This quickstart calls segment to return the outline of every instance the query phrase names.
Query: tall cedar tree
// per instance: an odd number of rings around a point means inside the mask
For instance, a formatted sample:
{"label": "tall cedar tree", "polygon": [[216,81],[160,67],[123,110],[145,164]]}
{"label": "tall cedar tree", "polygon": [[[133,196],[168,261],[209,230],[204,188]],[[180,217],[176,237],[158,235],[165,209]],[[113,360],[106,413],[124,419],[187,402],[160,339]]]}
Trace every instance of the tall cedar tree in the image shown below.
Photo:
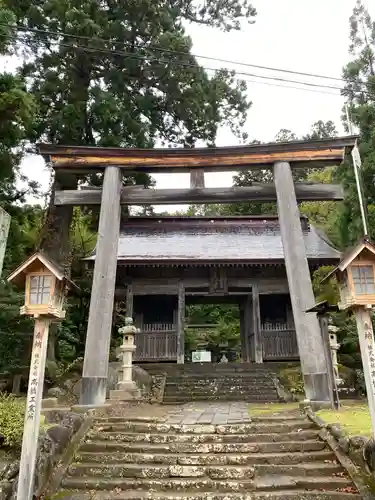
{"label": "tall cedar tree", "polygon": [[[192,42],[185,32],[184,23],[188,22],[211,26],[227,31],[240,28],[242,22],[253,22],[256,12],[247,0],[209,0],[201,3],[185,0],[129,0],[125,1],[71,0],[49,0],[40,2],[4,0],[10,4],[17,17],[19,44],[31,54],[22,71],[40,108],[39,119],[32,139],[64,144],[139,147],[152,147],[157,144],[172,146],[182,145],[193,147],[198,140],[208,145],[214,144],[218,127],[226,124],[239,136],[250,105],[245,95],[246,86],[225,69],[210,77],[191,54]],[[56,209],[51,205],[46,230],[42,236],[42,245],[56,258],[66,261],[68,252],[67,238],[73,211],[69,208]],[[74,189],[75,178],[56,178],[54,188],[60,185]],[[137,182],[148,186],[152,179],[144,175],[138,177]],[[97,184],[100,179],[90,179]],[[133,178],[123,182],[134,182]]]}
{"label": "tall cedar tree", "polygon": [[[374,183],[375,171],[375,39],[375,24],[361,1],[358,1],[350,19],[350,35],[351,43],[349,48],[352,59],[343,70],[343,77],[346,83],[343,93],[348,99],[351,121],[358,127],[360,135],[360,152],[362,160],[361,174],[365,200],[368,210],[370,235],[375,238],[375,187]],[[356,186],[352,163],[350,159],[338,171],[338,179],[342,182],[346,192],[345,202],[341,211],[339,219],[340,242],[343,247],[353,244],[363,233]],[[344,122],[346,122],[345,113],[344,114]]]}
{"label": "tall cedar tree", "polygon": [[[1,70],[0,75],[0,207],[6,210],[11,216],[11,223],[4,263],[3,276],[16,266],[33,247],[35,240],[35,235],[39,228],[41,217],[40,207],[30,207],[22,204],[28,191],[37,189],[35,183],[27,183],[25,178],[21,176],[19,165],[25,151],[25,141],[32,126],[33,118],[36,108],[33,98],[27,92],[24,80],[18,75],[11,74]],[[19,315],[19,308],[23,300],[23,293],[17,292],[0,277],[0,373],[15,372],[27,367],[29,351],[29,339],[28,332],[33,330],[30,320]],[[0,55],[11,55],[14,41],[13,31],[8,27],[16,20],[13,12],[0,1]],[[24,180],[22,188],[16,185],[19,180]]]}
{"label": "tall cedar tree", "polygon": [[[191,53],[192,41],[185,33],[184,23],[197,23],[227,31],[240,28],[241,23],[254,21],[255,9],[245,0],[207,0],[201,4],[188,0],[129,0],[125,1],[97,0],[43,0],[38,2],[25,0],[4,0],[16,14],[16,31],[19,46],[28,56],[21,73],[26,80],[39,109],[30,138],[33,143],[39,140],[70,145],[91,145],[132,147],[177,146],[194,147],[197,141],[209,145],[214,145],[219,125],[228,125],[239,138],[250,104],[245,96],[246,84],[235,79],[233,73],[223,70],[209,75]],[[53,207],[53,191],[60,187],[75,189],[78,180],[73,176],[55,176],[46,222],[40,237],[40,246],[70,270],[73,256],[69,242],[73,212],[71,207]],[[125,183],[152,184],[152,179],[145,174],[123,179]],[[100,177],[93,176],[82,180],[97,185],[103,181]],[[96,227],[98,214],[93,212],[92,219]],[[49,357],[54,358],[52,350]]]}

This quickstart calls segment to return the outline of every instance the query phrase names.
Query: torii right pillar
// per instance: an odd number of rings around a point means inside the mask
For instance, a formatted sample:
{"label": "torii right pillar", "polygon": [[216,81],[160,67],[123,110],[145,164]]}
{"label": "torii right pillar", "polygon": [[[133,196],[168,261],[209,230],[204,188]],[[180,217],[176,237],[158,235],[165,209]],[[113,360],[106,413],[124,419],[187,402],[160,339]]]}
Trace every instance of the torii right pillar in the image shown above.
{"label": "torii right pillar", "polygon": [[329,383],[329,379],[323,342],[316,313],[306,313],[305,311],[313,306],[315,302],[309,268],[306,253],[299,211],[296,198],[290,163],[281,161],[274,164],[274,181],[276,189],[278,214],[288,282],[293,312],[301,365],[304,382],[306,398],[310,400],[315,407],[332,405],[333,397],[332,390]]}

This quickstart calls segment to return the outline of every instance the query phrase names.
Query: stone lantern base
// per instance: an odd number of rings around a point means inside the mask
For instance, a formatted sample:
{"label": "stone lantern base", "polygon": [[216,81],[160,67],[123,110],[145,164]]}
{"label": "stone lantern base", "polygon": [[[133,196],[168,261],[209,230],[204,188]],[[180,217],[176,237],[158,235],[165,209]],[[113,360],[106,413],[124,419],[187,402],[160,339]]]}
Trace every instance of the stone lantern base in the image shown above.
{"label": "stone lantern base", "polygon": [[141,397],[140,391],[134,381],[128,382],[119,382],[116,389],[110,391],[110,400],[123,401],[139,400]]}

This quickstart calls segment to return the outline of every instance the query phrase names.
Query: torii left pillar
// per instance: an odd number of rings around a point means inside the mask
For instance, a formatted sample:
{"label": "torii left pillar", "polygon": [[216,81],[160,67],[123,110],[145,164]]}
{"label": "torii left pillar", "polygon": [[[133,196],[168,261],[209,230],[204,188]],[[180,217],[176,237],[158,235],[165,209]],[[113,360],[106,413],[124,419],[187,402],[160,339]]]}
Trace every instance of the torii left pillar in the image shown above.
{"label": "torii left pillar", "polygon": [[122,182],[120,168],[115,166],[108,166],[105,170],[104,176],[97,245],[87,331],[80,404],[90,406],[99,406],[104,404],[106,399],[109,354],[112,325],[117,264],[117,256],[120,225],[120,202]]}

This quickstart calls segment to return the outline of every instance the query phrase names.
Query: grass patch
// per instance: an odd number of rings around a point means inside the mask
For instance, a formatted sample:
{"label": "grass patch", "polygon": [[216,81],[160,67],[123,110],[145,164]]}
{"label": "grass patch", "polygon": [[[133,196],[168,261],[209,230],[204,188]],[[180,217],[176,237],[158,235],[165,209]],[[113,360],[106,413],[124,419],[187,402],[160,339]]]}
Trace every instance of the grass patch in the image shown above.
{"label": "grass patch", "polygon": [[299,404],[297,401],[292,403],[276,403],[254,404],[249,404],[249,416],[269,416],[295,411],[299,409]]}
{"label": "grass patch", "polygon": [[356,435],[361,436],[371,437],[371,423],[369,411],[367,403],[346,403],[342,405],[340,410],[332,410],[324,409],[317,412],[317,415],[327,423],[332,424],[337,423],[341,425],[343,430],[348,436],[352,436]]}

